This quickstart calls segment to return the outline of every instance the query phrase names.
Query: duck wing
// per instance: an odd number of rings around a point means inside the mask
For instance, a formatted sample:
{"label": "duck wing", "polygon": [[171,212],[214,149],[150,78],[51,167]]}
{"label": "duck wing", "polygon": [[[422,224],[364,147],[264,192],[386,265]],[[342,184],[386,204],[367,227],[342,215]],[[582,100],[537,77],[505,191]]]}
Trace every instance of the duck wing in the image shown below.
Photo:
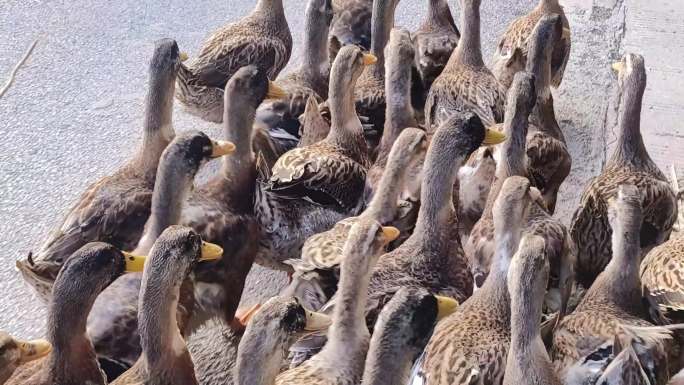
{"label": "duck wing", "polygon": [[279,196],[286,199],[302,199],[321,206],[336,206],[345,211],[350,211],[356,207],[364,189],[366,173],[366,168],[357,162],[341,153],[337,147],[324,142],[320,142],[308,147],[296,148],[288,152],[278,159],[272,170],[272,175],[267,186],[267,190],[274,192]]}

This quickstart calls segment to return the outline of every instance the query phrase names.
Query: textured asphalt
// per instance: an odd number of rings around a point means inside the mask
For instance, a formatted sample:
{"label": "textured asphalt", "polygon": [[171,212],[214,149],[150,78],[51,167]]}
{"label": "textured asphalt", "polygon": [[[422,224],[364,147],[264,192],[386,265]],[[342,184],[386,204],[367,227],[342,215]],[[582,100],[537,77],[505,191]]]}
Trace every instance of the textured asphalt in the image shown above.
{"label": "textured asphalt", "polygon": [[[210,31],[249,12],[256,1],[222,0],[140,2],[132,0],[110,1],[57,0],[49,1],[6,1],[0,17],[0,79],[4,79],[32,41],[38,37],[39,42],[26,64],[18,73],[15,84],[0,101],[0,328],[23,337],[39,337],[44,329],[45,310],[21,280],[13,262],[39,246],[49,229],[59,222],[64,212],[88,184],[111,172],[133,152],[141,136],[142,104],[146,86],[146,70],[154,40],[165,37],[176,38],[180,47],[192,55]],[[560,122],[568,137],[575,162],[572,175],[561,194],[559,214],[567,218],[586,180],[598,172],[605,157],[605,126],[614,112],[609,102],[614,96],[614,81],[607,64],[619,56],[625,4],[620,0],[566,0],[565,4],[573,29],[573,55],[562,87],[557,93],[556,103]],[[482,0],[482,37],[485,59],[491,57],[495,42],[511,20],[532,8],[534,0]],[[282,275],[273,276],[262,269],[251,276],[246,296],[252,300],[274,293],[283,281]],[[292,63],[298,62],[305,0],[284,0],[288,19],[295,41]],[[426,0],[404,0],[399,7],[396,24],[414,30],[424,14]],[[177,109],[173,118],[176,130],[200,129],[217,136],[218,126],[203,122]]]}

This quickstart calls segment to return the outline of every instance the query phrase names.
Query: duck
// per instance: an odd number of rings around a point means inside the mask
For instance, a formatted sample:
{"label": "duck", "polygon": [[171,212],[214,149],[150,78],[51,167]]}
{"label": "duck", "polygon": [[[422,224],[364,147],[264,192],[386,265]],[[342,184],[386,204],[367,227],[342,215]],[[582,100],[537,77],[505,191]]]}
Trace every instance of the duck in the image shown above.
{"label": "duck", "polygon": [[422,288],[415,288],[403,287],[398,290],[392,298],[382,310],[376,323],[370,342],[361,383],[367,385],[384,385],[405,384],[408,380],[413,362],[421,354],[431,335],[435,324],[458,309],[458,302],[451,298],[434,295]]}
{"label": "duck", "polygon": [[537,24],[532,33],[526,70],[535,76],[535,86],[537,93],[537,99],[535,107],[531,113],[529,130],[527,141],[528,175],[533,183],[542,193],[545,204],[550,213],[554,213],[559,189],[563,182],[570,173],[572,161],[563,132],[560,128],[556,119],[553,104],[553,98],[550,88],[552,58],[554,43],[560,39],[562,28],[562,19],[558,14],[543,16]]}
{"label": "duck", "polygon": [[561,381],[557,375],[544,345],[540,331],[540,322],[542,315],[542,308],[550,269],[548,256],[546,254],[546,242],[544,238],[533,234],[523,236],[520,245],[509,266],[507,280],[511,309],[511,342],[507,357],[503,385],[517,385],[538,384],[561,385]]}
{"label": "duck", "polygon": [[[367,118],[370,126],[380,134],[384,128],[386,104],[385,83],[385,50],[394,22],[395,10],[400,0],[374,0],[371,25],[371,42],[370,53],[377,58],[376,63],[366,67],[357,82],[354,91],[354,95],[357,113]],[[377,138],[371,137],[369,141],[373,144],[377,143]]]}
{"label": "duck", "polygon": [[494,239],[495,231],[493,213],[494,204],[499,194],[502,185],[507,178],[513,176],[527,177],[525,145],[529,123],[528,118],[535,104],[536,94],[534,85],[535,81],[534,76],[523,72],[519,72],[507,94],[507,102],[504,120],[501,131],[508,138],[499,147],[499,160],[496,165],[494,182],[486,201],[485,208],[482,215],[473,227],[471,232],[464,245],[464,251],[469,262],[476,288],[482,286],[487,276],[496,247]]}
{"label": "duck", "polygon": [[238,21],[221,27],[212,33],[203,43],[197,56],[181,65],[178,75],[176,97],[187,112],[209,122],[221,123],[223,118],[224,89],[228,81],[238,69],[248,65],[255,65],[265,72],[270,80],[275,80],[290,60],[293,42],[285,14],[282,0],[259,0],[251,13]]}
{"label": "duck", "polygon": [[364,219],[353,225],[344,247],[337,303],[332,313],[332,323],[327,334],[328,340],[322,350],[300,366],[283,372],[276,377],[275,385],[295,384],[299,385],[308,384],[358,384],[361,380],[370,337],[364,314],[369,281],[373,266],[387,244],[398,237],[399,230],[390,226],[382,226],[375,219]]}
{"label": "duck", "polygon": [[355,45],[360,47],[364,50],[369,50],[371,47],[371,24],[373,5],[373,0],[333,0],[333,8],[334,14],[329,33],[329,59],[331,63],[334,61],[340,49],[346,45]]}
{"label": "duck", "polygon": [[576,273],[578,282],[587,288],[609,262],[612,254],[610,241],[612,232],[609,225],[607,213],[608,201],[615,198],[619,184],[630,184],[638,187],[642,196],[643,221],[640,236],[642,252],[646,253],[656,246],[668,239],[677,217],[677,198],[665,176],[651,158],[645,146],[640,130],[641,106],[646,83],[646,74],[643,57],[637,54],[627,53],[622,60],[612,65],[617,74],[620,97],[619,120],[618,127],[619,131],[616,146],[600,174],[591,180],[581,195],[580,203],[573,215],[570,227],[571,236],[577,247],[577,262]]}
{"label": "duck", "polygon": [[0,356],[0,384],[4,384],[12,375],[17,368],[47,356],[52,351],[52,346],[49,341],[45,339],[23,340],[16,338],[4,331],[0,331],[0,352],[3,352]]}
{"label": "duck", "polygon": [[[367,175],[366,182],[365,201],[370,202],[387,164],[390,152],[396,140],[404,129],[408,127],[419,128],[410,99],[411,87],[411,64],[415,53],[407,29],[395,28],[391,30],[386,52],[387,56],[384,70],[387,80],[384,85],[386,98],[385,119],[383,131],[376,153],[375,159]],[[420,186],[414,186],[411,192],[417,190]],[[411,173],[419,174],[421,170],[416,170]]]}
{"label": "duck", "polygon": [[302,53],[301,55],[302,61],[297,69],[277,79],[277,84],[287,92],[287,98],[265,101],[257,111],[256,124],[261,127],[267,127],[269,131],[278,130],[283,130],[296,137],[301,129],[299,118],[304,112],[309,98],[313,98],[318,104],[327,99],[328,89],[329,66],[327,45],[329,28],[333,15],[332,0],[310,0],[306,6]]}
{"label": "duck", "polygon": [[[145,231],[138,244],[131,252],[135,255],[147,255],[158,236],[170,225],[179,223],[181,219],[183,202],[191,193],[194,178],[202,164],[211,158],[226,155],[236,150],[232,142],[213,141],[204,133],[197,131],[188,131],[180,134],[168,145],[161,157],[151,207],[151,214],[145,227]],[[108,287],[95,301],[87,322],[88,332],[99,358],[115,363],[127,368],[135,363],[141,353],[140,338],[138,333],[137,304],[141,281],[141,274],[127,274],[119,278]],[[189,301],[188,307],[194,302]]]}
{"label": "duck", "polygon": [[[487,201],[485,212],[473,229],[465,245],[464,249],[472,270],[476,289],[482,285],[488,274],[496,246],[493,240],[495,232],[492,213],[493,204],[498,195],[502,182],[510,176],[529,177],[528,158],[526,151],[526,140],[528,136],[529,116],[535,105],[536,94],[535,85],[535,76],[525,72],[519,72],[515,76],[512,86],[509,90],[505,117],[503,125],[503,131],[509,139],[500,146],[500,159],[497,165],[496,178]],[[525,231],[542,237],[547,243],[546,251],[551,267],[551,272],[547,295],[544,302],[544,312],[548,315],[556,313],[559,318],[565,315],[572,291],[574,280],[574,270],[575,258],[574,249],[567,229],[561,221],[551,216],[541,191],[524,224]]]}
{"label": "duck", "polygon": [[36,359],[18,367],[4,385],[20,384],[24,385],[77,384],[106,384],[107,380],[98,363],[95,351],[87,333],[86,326],[87,318],[95,300],[105,288],[125,273],[142,271],[146,258],[123,252],[110,244],[102,242],[90,242],[80,248],[65,261],[54,282],[52,298],[48,308],[46,342],[40,341],[29,347],[37,349],[28,356]]}
{"label": "duck", "polygon": [[[607,340],[612,340],[621,330],[622,325],[639,327],[654,326],[647,320],[648,311],[642,300],[642,289],[639,274],[639,266],[641,257],[640,236],[644,212],[641,205],[642,199],[640,189],[634,185],[621,184],[616,189],[618,195],[609,202],[609,218],[612,229],[612,244],[613,256],[606,267],[599,275],[588,290],[573,313],[561,320],[555,328],[551,353],[556,369],[562,380],[578,370],[569,371],[585,354],[593,351]],[[668,373],[667,360],[656,360],[652,365],[644,369],[652,384],[664,384],[663,378]],[[647,351],[642,354],[648,356],[656,353]]]}
{"label": "duck", "polygon": [[245,332],[239,344],[234,375],[234,384],[239,385],[273,385],[286,355],[288,346],[293,343],[296,338],[304,333],[324,330],[332,324],[332,320],[328,315],[312,311],[303,306],[297,298],[291,297],[276,296],[266,301],[254,315],[247,325]]}
{"label": "duck", "polygon": [[640,266],[640,276],[645,295],[654,311],[653,318],[664,323],[675,321],[680,322],[684,321],[678,316],[677,312],[684,309],[684,288],[679,278],[684,265],[684,236],[679,235],[653,248],[643,259]]}
{"label": "duck", "polygon": [[259,173],[255,203],[255,210],[260,226],[260,239],[256,262],[267,267],[291,272],[291,268],[282,262],[298,257],[304,242],[308,237],[330,228],[341,219],[358,213],[362,205],[362,198],[366,175],[369,165],[368,153],[363,136],[363,130],[353,104],[353,88],[365,65],[369,65],[377,61],[372,54],[364,54],[357,46],[345,46],[340,51],[332,67],[329,93],[332,118],[330,131],[325,139],[309,146],[292,149],[278,159],[272,169],[268,169],[263,162],[258,162]]}
{"label": "duck", "polygon": [[406,128],[400,134],[390,152],[388,162],[379,184],[377,192],[365,210],[358,216],[346,218],[336,224],[329,230],[314,235],[305,241],[302,249],[301,258],[288,261],[293,267],[295,272],[293,282],[293,287],[300,285],[299,280],[308,280],[310,285],[318,281],[320,286],[313,292],[321,294],[304,303],[312,308],[318,309],[332,297],[324,293],[334,293],[336,280],[313,280],[313,274],[321,275],[325,278],[330,276],[339,277],[339,270],[342,260],[344,246],[350,231],[354,224],[365,219],[373,219],[385,225],[393,224],[398,215],[398,208],[397,201],[407,176],[406,169],[425,152],[426,135],[424,131],[414,128]]}
{"label": "duck", "polygon": [[428,0],[427,12],[419,27],[413,34],[413,43],[415,51],[415,60],[414,65],[419,76],[413,81],[419,85],[419,102],[417,106],[414,97],[414,106],[422,110],[423,105],[428,92],[436,78],[440,75],[457,45],[460,38],[460,33],[456,25],[449,7],[447,0]]}
{"label": "duck", "polygon": [[534,189],[528,179],[514,175],[504,181],[494,207],[495,236],[498,247],[492,266],[492,270],[481,288],[459,306],[458,310],[437,325],[421,359],[417,363],[410,384],[428,383],[433,384],[500,384],[503,379],[511,337],[511,310],[507,276],[511,260],[518,249],[523,232],[522,224],[534,202]]}
{"label": "duck", "polygon": [[310,96],[305,107],[304,112],[299,118],[301,121],[299,135],[300,138],[297,147],[304,147],[321,141],[326,138],[330,130],[330,125],[323,117],[319,109],[319,104],[314,96]]}
{"label": "duck", "polygon": [[479,118],[473,113],[456,114],[443,123],[433,136],[425,158],[421,191],[421,203],[415,228],[411,236],[397,248],[380,257],[371,277],[367,313],[368,325],[373,326],[383,305],[389,301],[394,293],[402,286],[425,288],[432,293],[451,297],[461,303],[472,294],[472,277],[458,237],[458,221],[453,203],[454,192],[452,187],[456,181],[458,168],[472,152],[483,145],[492,145],[502,142],[505,138],[501,133],[486,129]]}
{"label": "duck", "polygon": [[110,384],[118,385],[148,383],[197,385],[194,366],[181,331],[184,322],[181,318],[187,315],[185,309],[179,309],[179,302],[183,300],[182,294],[188,283],[188,278],[196,264],[206,261],[210,262],[221,258],[224,250],[218,245],[203,241],[198,233],[188,227],[177,225],[170,225],[158,236],[150,250],[142,275],[138,307],[138,325],[142,350],[140,358],[135,365]]}
{"label": "duck", "polygon": [[505,91],[491,72],[485,65],[482,58],[480,38],[480,8],[481,0],[461,0],[461,20],[462,34],[457,46],[441,73],[434,81],[429,91],[425,106],[425,125],[428,132],[434,132],[448,116],[458,111],[462,112],[469,111],[475,112],[487,128],[502,121],[504,113]]}
{"label": "duck", "polygon": [[562,81],[565,68],[569,59],[571,48],[571,36],[569,23],[564,11],[558,0],[539,0],[536,7],[527,14],[515,19],[508,27],[500,39],[493,56],[492,63],[493,71],[498,80],[507,87],[507,78],[512,80],[512,76],[519,67],[520,63],[524,64],[528,60],[534,28],[542,17],[555,14],[560,16],[563,30],[561,38],[554,42],[551,55],[550,85],[555,88],[560,87]]}
{"label": "duck", "polygon": [[142,235],[145,222],[149,216],[157,168],[161,154],[175,136],[172,121],[175,81],[180,64],[180,54],[176,41],[169,39],[156,40],[149,66],[148,91],[145,100],[142,140],[135,154],[118,168],[113,174],[103,177],[88,187],[67,212],[60,224],[54,228],[36,254],[30,253],[26,260],[17,261],[16,265],[24,280],[32,287],[43,302],[49,303],[52,291],[52,285],[64,261],[79,248],[92,241],[103,241],[123,250],[130,250],[134,248]]}

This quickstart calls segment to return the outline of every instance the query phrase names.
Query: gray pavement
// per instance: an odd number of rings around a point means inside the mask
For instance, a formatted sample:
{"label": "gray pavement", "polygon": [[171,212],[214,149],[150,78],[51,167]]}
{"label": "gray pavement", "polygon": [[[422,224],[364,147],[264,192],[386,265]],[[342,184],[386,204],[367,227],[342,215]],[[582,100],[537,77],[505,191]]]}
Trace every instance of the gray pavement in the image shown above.
{"label": "gray pavement", "polygon": [[[0,101],[0,309],[0,328],[27,338],[43,334],[45,309],[24,285],[14,267],[14,261],[37,247],[49,230],[87,185],[112,171],[132,153],[140,138],[147,63],[155,38],[172,37],[191,55],[210,31],[249,12],[255,1],[238,0],[193,2],[169,0],[153,4],[134,1],[25,1],[5,2],[0,17],[0,78],[2,82],[34,38],[41,39],[30,58],[18,74],[14,85]],[[684,51],[684,4],[679,0],[563,0],[573,33],[573,49],[562,87],[556,93],[557,117],[569,141],[574,170],[561,191],[558,215],[567,222],[588,179],[599,172],[606,157],[606,149],[614,140],[616,83],[608,65],[626,49],[645,54],[649,80],[642,122],[648,148],[662,168],[674,161],[684,163],[684,131],[677,118],[683,116],[684,70],[680,59]],[[490,58],[497,39],[511,20],[533,8],[534,0],[482,0],[484,58]],[[246,290],[248,301],[273,294],[285,277],[256,268]],[[295,44],[292,62],[298,62],[305,0],[284,0]],[[423,14],[426,0],[403,0],[397,12],[397,24],[414,30]],[[217,136],[219,127],[199,120],[177,109],[174,117],[176,130],[199,129]]]}

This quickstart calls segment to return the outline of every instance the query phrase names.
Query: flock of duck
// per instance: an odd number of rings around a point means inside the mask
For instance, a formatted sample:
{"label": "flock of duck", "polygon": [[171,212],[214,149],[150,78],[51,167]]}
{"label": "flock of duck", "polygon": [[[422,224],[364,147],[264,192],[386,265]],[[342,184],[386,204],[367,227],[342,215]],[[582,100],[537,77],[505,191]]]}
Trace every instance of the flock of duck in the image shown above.
{"label": "flock of duck", "polygon": [[[558,192],[573,163],[554,111],[552,90],[561,84],[571,45],[570,27],[558,0],[544,0],[509,26],[497,47],[491,72],[483,62],[480,43],[480,0],[461,0],[460,31],[445,0],[429,0],[426,19],[414,33],[393,26],[397,0],[308,0],[301,65],[286,75],[279,74],[290,60],[293,43],[281,0],[260,0],[251,14],[214,32],[190,60],[170,38],[157,41],[150,62],[142,142],[137,152],[113,174],[90,185],[37,252],[16,263],[23,277],[48,307],[46,340],[22,341],[0,332],[0,384],[237,384],[241,385],[330,384],[649,384],[684,383],[684,377],[675,375],[684,362],[680,324],[684,318],[684,237],[676,235],[679,193],[650,158],[640,133],[640,111],[647,78],[643,56],[629,53],[614,65],[620,94],[619,139],[602,172],[588,184],[568,228],[554,214]],[[252,308],[238,308],[246,279],[253,263],[288,272],[291,281],[278,296]],[[221,141],[197,131],[175,132],[171,121],[174,101],[201,119],[223,124]],[[206,182],[196,186],[193,179],[204,163],[218,157],[222,167]]]}

